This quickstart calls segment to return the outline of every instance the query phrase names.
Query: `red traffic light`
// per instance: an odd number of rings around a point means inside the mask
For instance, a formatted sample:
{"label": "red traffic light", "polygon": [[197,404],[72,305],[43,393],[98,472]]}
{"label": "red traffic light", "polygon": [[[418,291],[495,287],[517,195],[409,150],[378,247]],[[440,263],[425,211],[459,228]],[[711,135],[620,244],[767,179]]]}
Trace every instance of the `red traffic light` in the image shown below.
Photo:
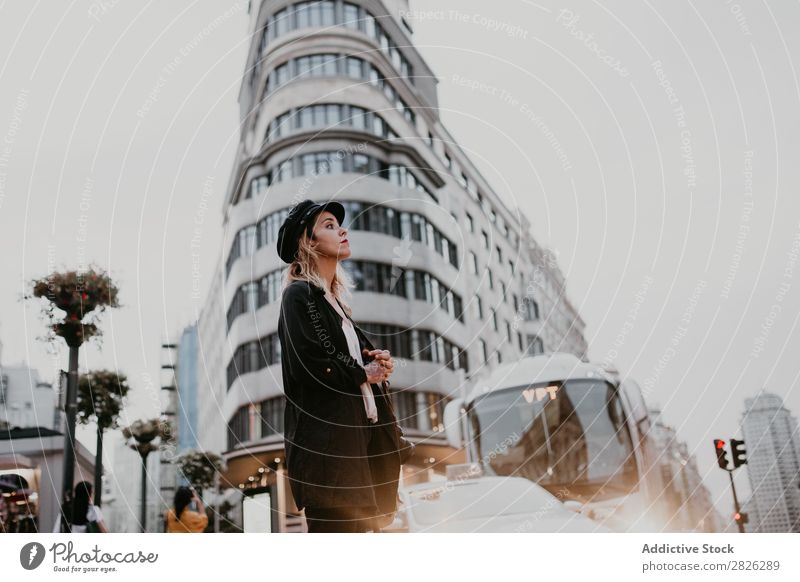
{"label": "red traffic light", "polygon": [[725,441],[721,439],[714,439],[713,443],[714,443],[718,466],[724,470],[728,470],[728,465],[727,452],[725,449]]}

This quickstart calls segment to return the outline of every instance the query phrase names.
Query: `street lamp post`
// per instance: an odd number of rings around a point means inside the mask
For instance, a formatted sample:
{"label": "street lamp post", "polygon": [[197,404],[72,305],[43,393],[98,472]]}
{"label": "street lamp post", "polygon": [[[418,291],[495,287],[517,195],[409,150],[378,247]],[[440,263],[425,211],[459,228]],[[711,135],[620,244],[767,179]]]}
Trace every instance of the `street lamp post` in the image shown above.
{"label": "street lamp post", "polygon": [[153,419],[146,421],[138,420],[129,426],[123,429],[123,436],[127,439],[133,439],[134,442],[129,444],[130,448],[138,452],[142,461],[142,467],[141,490],[142,499],[140,511],[140,530],[143,534],[146,530],[146,517],[147,507],[146,503],[147,495],[147,467],[146,463],[147,457],[151,451],[159,449],[159,445],[154,442],[157,437],[164,436],[159,419]]}
{"label": "street lamp post", "polygon": [[78,359],[79,350],[78,346],[69,346],[69,365],[67,379],[67,391],[65,405],[66,426],[65,431],[63,478],[62,483],[62,501],[66,501],[71,492],[74,479],[75,449],[75,435],[77,412]]}
{"label": "street lamp post", "polygon": [[71,492],[74,479],[75,449],[75,433],[77,413],[78,373],[79,349],[86,339],[100,335],[100,331],[95,323],[97,315],[108,307],[118,307],[118,288],[106,273],[92,266],[85,271],[69,271],[53,273],[44,278],[31,281],[31,289],[24,298],[46,300],[44,315],[50,322],[49,341],[59,337],[64,339],[69,348],[69,369],[67,379],[67,390],[64,408],[66,422],[65,433],[62,502],[66,501]]}
{"label": "street lamp post", "polygon": [[142,534],[146,531],[147,509],[147,458],[152,448],[149,442],[136,447],[139,453],[142,462],[141,485],[141,492],[142,498],[140,510],[140,530]]}

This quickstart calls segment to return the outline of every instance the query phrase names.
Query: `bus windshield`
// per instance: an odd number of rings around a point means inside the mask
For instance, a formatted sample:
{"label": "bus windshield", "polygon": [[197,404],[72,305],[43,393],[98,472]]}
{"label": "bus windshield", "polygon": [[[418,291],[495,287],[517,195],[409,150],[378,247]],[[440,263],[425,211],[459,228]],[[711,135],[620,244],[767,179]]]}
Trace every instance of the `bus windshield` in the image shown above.
{"label": "bus windshield", "polygon": [[486,474],[523,477],[530,479],[562,499],[573,499],[580,502],[597,501],[630,493],[637,488],[638,475],[632,441],[620,400],[615,388],[606,382],[593,378],[519,386],[490,393],[480,397],[469,407],[468,414],[478,456]]}

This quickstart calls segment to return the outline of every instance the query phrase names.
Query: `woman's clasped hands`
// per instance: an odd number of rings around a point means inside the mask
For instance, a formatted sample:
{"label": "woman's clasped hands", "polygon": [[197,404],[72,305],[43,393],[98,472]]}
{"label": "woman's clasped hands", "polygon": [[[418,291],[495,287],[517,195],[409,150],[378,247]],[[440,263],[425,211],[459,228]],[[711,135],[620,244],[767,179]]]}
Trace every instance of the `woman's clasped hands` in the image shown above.
{"label": "woman's clasped hands", "polygon": [[393,372],[394,362],[389,351],[380,349],[371,350],[363,349],[364,356],[374,358],[369,363],[364,366],[367,376],[368,383],[380,383],[388,379]]}

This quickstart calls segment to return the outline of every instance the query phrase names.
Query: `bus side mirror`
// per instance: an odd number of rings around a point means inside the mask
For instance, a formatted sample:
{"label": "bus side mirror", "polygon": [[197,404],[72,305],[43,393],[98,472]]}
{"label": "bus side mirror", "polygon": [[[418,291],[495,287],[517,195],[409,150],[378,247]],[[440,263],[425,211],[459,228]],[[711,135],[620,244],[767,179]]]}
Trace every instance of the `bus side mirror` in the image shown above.
{"label": "bus side mirror", "polygon": [[447,403],[444,412],[444,419],[445,432],[448,443],[452,448],[460,449],[463,445],[462,441],[463,437],[461,429],[463,398],[456,398]]}

